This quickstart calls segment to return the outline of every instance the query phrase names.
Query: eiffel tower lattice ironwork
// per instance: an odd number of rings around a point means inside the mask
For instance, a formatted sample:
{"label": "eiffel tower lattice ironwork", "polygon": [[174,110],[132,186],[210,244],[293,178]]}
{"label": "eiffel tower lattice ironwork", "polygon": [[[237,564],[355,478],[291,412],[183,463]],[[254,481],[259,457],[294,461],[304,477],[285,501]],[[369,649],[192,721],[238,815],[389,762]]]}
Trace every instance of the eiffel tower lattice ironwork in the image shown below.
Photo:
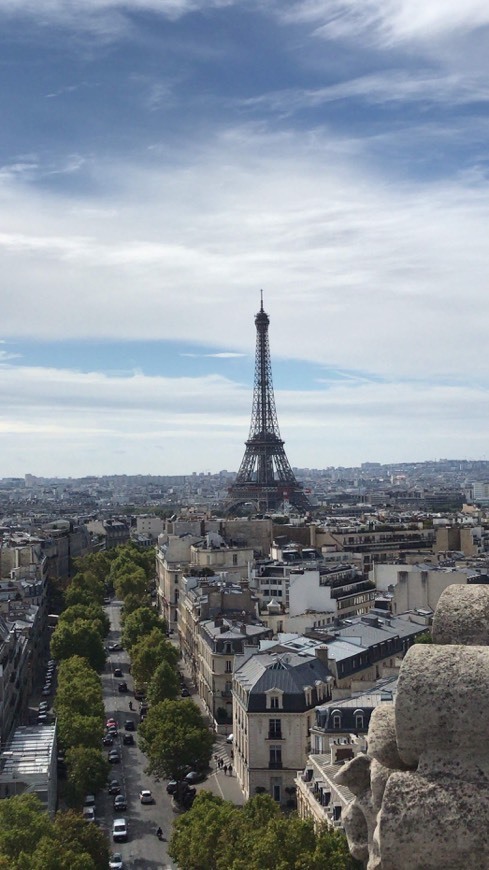
{"label": "eiffel tower lattice ironwork", "polygon": [[227,505],[229,512],[246,502],[250,502],[261,512],[279,508],[284,502],[288,502],[298,509],[304,511],[310,511],[311,505],[302,486],[297,480],[287,458],[280,434],[273,390],[271,363],[268,334],[269,318],[263,307],[263,293],[261,293],[261,307],[255,318],[257,335],[256,342],[254,388],[250,429],[245,452],[235,481],[229,490]]}

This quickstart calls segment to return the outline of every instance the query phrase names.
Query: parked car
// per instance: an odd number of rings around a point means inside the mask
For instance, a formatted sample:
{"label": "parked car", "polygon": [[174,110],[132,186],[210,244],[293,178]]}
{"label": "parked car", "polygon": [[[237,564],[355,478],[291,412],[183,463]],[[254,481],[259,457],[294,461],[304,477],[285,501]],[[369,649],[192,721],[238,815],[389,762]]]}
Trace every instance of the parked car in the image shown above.
{"label": "parked car", "polygon": [[114,820],[112,830],[112,837],[114,842],[123,842],[127,841],[128,837],[127,826],[125,818],[118,818]]}
{"label": "parked car", "polygon": [[84,799],[84,807],[94,807],[95,805],[95,795],[91,794],[87,794]]}
{"label": "parked car", "polygon": [[127,692],[128,690],[127,682],[123,681],[118,684],[118,690],[120,693]]}
{"label": "parked car", "polygon": [[128,731],[134,731],[136,730],[135,721],[131,719],[132,720],[126,720],[124,726],[125,730]]}
{"label": "parked car", "polygon": [[108,728],[108,734],[112,736],[114,740],[118,735],[118,730],[116,725],[113,725]]}
{"label": "parked car", "polygon": [[176,780],[170,780],[167,784],[166,788],[166,792],[170,795],[172,795],[176,794],[177,790],[178,784]]}
{"label": "parked car", "polygon": [[114,741],[114,737],[111,733],[107,733],[106,736],[105,734],[102,741],[104,746],[113,746]]}
{"label": "parked car", "polygon": [[201,773],[194,770],[190,770],[186,775],[184,780],[188,783],[193,783],[202,781],[206,777]]}
{"label": "parked car", "polygon": [[188,690],[189,689],[185,687],[181,689],[181,697],[190,697],[190,691]]}
{"label": "parked car", "polygon": [[116,779],[114,779],[109,782],[108,791],[109,795],[116,795],[121,793],[121,787],[119,781]]}
{"label": "parked car", "polygon": [[120,755],[118,749],[113,749],[115,750],[111,750],[108,754],[108,759],[109,763],[113,764],[117,764],[120,763]]}
{"label": "parked car", "polygon": [[133,746],[135,743],[133,735],[130,733],[125,733],[123,736],[123,744]]}
{"label": "parked car", "polygon": [[134,695],[135,699],[139,701],[143,701],[145,697],[145,693],[143,689],[137,687],[134,691]]}
{"label": "parked car", "polygon": [[95,811],[94,807],[84,807],[83,810],[82,814],[85,821],[94,823],[96,821],[95,816]]}
{"label": "parked car", "polygon": [[126,797],[122,794],[118,794],[114,799],[113,807],[115,811],[123,811],[127,809],[127,802]]}
{"label": "parked car", "polygon": [[117,728],[117,724],[116,722],[113,718],[109,718],[106,722],[106,728],[108,728],[111,726],[116,726]]}
{"label": "parked car", "polygon": [[139,795],[140,803],[143,804],[152,804],[154,803],[154,799],[150,790],[145,789],[140,791]]}
{"label": "parked car", "polygon": [[113,642],[107,645],[109,646],[107,647],[108,651],[112,652],[117,651],[121,651],[123,648],[120,643],[116,642]]}
{"label": "parked car", "polygon": [[120,678],[123,677],[123,673],[121,667],[120,669],[119,667],[114,669],[114,677]]}
{"label": "parked car", "polygon": [[109,859],[109,870],[123,870],[123,866],[122,855],[119,853],[112,853]]}

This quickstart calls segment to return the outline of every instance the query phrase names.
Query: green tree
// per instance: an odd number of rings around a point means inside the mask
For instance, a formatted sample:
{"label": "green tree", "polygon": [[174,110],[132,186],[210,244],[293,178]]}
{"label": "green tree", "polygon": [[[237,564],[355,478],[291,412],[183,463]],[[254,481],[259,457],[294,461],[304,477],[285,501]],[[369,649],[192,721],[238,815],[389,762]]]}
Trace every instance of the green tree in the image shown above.
{"label": "green tree", "polygon": [[162,632],[158,629],[154,629],[147,635],[146,635],[131,648],[132,674],[136,683],[141,684],[149,682],[159,664],[163,661],[167,661],[172,667],[176,667],[179,657],[179,652],[166,638]]}
{"label": "green tree", "polygon": [[41,838],[51,834],[51,824],[47,815],[43,810],[42,805],[38,797],[32,794],[26,794],[19,796],[14,796],[0,801],[0,855],[11,861],[11,866],[15,866],[15,862],[22,852],[29,855],[34,852]]}
{"label": "green tree", "polygon": [[122,637],[122,641],[125,648],[129,650],[140,641],[143,636],[150,634],[153,629],[158,629],[166,638],[167,625],[164,619],[160,617],[154,608],[142,606],[125,616]]}
{"label": "green tree", "polygon": [[103,869],[107,868],[109,853],[107,838],[101,829],[96,825],[86,823],[79,813],[70,811],[66,812],[58,812],[55,817],[54,826],[55,834],[59,841],[72,849],[80,849],[91,857],[95,867]]}
{"label": "green tree", "polygon": [[58,734],[60,742],[65,750],[76,746],[91,747],[95,749],[100,749],[102,739],[104,731],[102,718],[90,715],[82,715],[79,713],[74,713],[62,707],[57,710],[57,718]]}
{"label": "green tree", "polygon": [[101,671],[105,663],[105,653],[101,636],[92,622],[79,619],[70,624],[60,623],[53,633],[51,640],[51,656],[58,661],[77,655],[85,657],[90,665],[97,671]]}
{"label": "green tree", "polygon": [[414,642],[416,644],[431,644],[433,643],[431,631],[427,631],[415,637]]}
{"label": "green tree", "polygon": [[[104,583],[98,579],[95,574],[89,571],[85,571],[74,575],[69,586],[65,592],[65,602],[66,606],[78,603],[97,603],[102,606],[105,593]],[[82,599],[80,602],[78,597],[81,593]]]}
{"label": "green tree", "polygon": [[208,767],[213,747],[213,735],[206,724],[197,706],[191,700],[181,701],[166,700],[150,708],[146,718],[139,728],[139,734],[142,751],[147,755],[149,761],[148,770],[158,776],[181,780],[189,767],[198,770],[204,770]]}
{"label": "green tree", "polygon": [[63,624],[71,624],[79,619],[85,620],[94,623],[102,638],[106,637],[110,630],[110,620],[107,614],[101,606],[95,603],[90,605],[78,604],[72,605],[66,608],[61,615],[59,622]]}
{"label": "green tree", "polygon": [[115,550],[113,557],[110,552],[106,552],[90,553],[76,559],[75,564],[78,573],[83,573],[87,572],[95,576],[100,583],[105,584],[110,572],[112,562],[116,555]]}
{"label": "green tree", "polygon": [[339,832],[326,828],[316,834],[312,820],[303,820],[295,816],[284,817],[270,795],[261,795],[251,799],[242,809],[202,790],[195,799],[191,809],[175,821],[169,846],[169,854],[178,864],[181,870],[354,870],[361,867],[349,854],[345,837]]}
{"label": "green tree", "polygon": [[113,584],[117,598],[124,599],[130,594],[142,598],[146,595],[147,583],[147,579],[143,569],[135,565],[129,564],[125,569],[113,575]]}
{"label": "green tree", "polygon": [[69,749],[66,754],[66,760],[68,771],[68,779],[71,786],[75,800],[81,800],[85,794],[96,792],[103,788],[106,783],[110,769],[110,765],[99,749],[77,746]]}
{"label": "green tree", "polygon": [[125,596],[121,611],[121,623],[124,628],[125,626],[125,622],[128,616],[141,607],[151,607],[151,601],[150,596],[146,593],[143,595],[130,593]]}
{"label": "green tree", "polygon": [[[56,840],[46,837],[41,840],[32,854],[21,853],[14,870],[97,870],[97,866],[88,853],[68,848]],[[103,866],[107,867],[107,863]]]}
{"label": "green tree", "polygon": [[214,870],[218,866],[217,861],[225,846],[223,841],[228,838],[232,847],[235,841],[234,833],[238,822],[239,810],[231,802],[223,800],[207,791],[202,791],[196,796],[191,810],[175,820],[169,845],[169,854],[182,870]]}
{"label": "green tree", "polygon": [[152,705],[155,705],[160,702],[167,699],[173,700],[178,697],[180,690],[180,681],[177,669],[166,661],[162,661],[157,667],[147,685],[146,695]]}

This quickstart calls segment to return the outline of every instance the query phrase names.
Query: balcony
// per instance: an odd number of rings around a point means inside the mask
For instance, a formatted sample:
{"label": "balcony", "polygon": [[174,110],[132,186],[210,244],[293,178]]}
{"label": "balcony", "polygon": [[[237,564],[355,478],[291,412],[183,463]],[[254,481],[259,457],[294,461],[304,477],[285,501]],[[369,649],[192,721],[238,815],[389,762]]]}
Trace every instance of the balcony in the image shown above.
{"label": "balcony", "polygon": [[285,739],[282,734],[281,730],[273,730],[268,732],[267,740],[281,740]]}
{"label": "balcony", "polygon": [[282,769],[283,766],[282,761],[269,761],[268,769],[277,770]]}

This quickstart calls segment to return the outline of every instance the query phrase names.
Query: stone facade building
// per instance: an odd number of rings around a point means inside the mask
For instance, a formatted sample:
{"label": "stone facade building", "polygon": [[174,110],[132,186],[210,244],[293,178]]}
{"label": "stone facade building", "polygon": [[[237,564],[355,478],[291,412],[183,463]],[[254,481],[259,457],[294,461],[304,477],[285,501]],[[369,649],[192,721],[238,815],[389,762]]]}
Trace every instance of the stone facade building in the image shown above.
{"label": "stone facade building", "polygon": [[296,770],[304,766],[310,750],[310,730],[314,717],[314,709],[318,704],[331,698],[332,679],[327,664],[327,650],[318,647],[313,655],[259,653],[238,665],[233,678],[233,731],[234,765],[239,783],[246,800],[261,791],[269,793],[278,803],[285,805],[295,790]]}

